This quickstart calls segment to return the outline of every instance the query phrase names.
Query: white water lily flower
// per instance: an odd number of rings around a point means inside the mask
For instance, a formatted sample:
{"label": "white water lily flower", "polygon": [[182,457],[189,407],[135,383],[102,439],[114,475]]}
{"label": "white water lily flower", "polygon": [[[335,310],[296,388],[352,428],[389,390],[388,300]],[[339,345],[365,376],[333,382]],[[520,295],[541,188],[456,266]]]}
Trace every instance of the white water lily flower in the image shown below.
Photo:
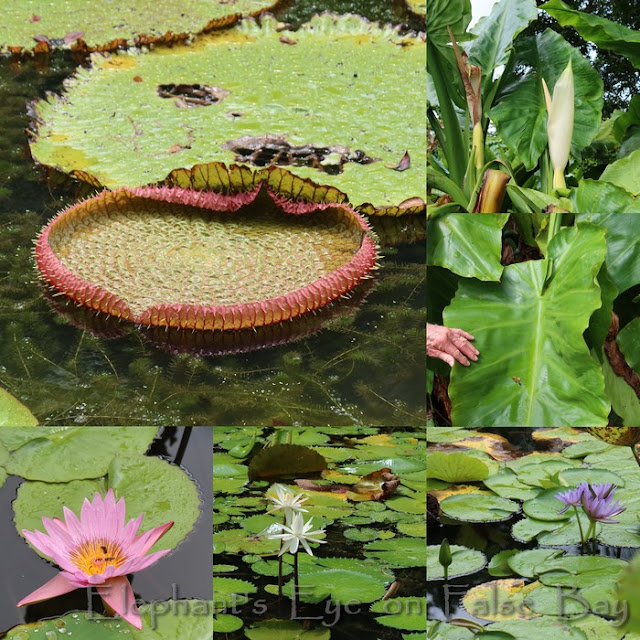
{"label": "white water lily flower", "polygon": [[553,92],[553,98],[551,98],[546,82],[542,79],[548,113],[548,122],[547,126],[550,156],[554,171],[554,188],[564,187],[564,171],[568,162],[574,126],[574,81],[571,58],[555,85]]}
{"label": "white water lily flower", "polygon": [[296,513],[288,520],[286,525],[278,525],[284,533],[269,535],[268,539],[281,539],[282,543],[279,557],[288,551],[293,554],[297,554],[300,542],[308,554],[313,555],[313,552],[307,541],[323,544],[327,541],[315,539],[315,536],[326,533],[324,529],[311,531],[313,517],[305,522],[301,513]]}
{"label": "white water lily flower", "polygon": [[271,489],[275,491],[275,495],[270,495],[267,492],[267,498],[273,502],[274,506],[266,512],[269,514],[277,512],[275,511],[283,510],[286,518],[288,519],[290,514],[294,512],[309,512],[300,505],[308,499],[303,493],[296,494],[279,484],[275,484]]}

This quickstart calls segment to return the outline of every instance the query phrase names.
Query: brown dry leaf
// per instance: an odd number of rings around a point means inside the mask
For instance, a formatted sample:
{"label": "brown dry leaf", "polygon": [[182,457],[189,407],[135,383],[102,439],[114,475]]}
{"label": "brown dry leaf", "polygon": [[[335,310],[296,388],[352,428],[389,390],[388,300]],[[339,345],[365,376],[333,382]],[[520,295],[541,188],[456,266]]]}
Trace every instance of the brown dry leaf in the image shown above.
{"label": "brown dry leaf", "polygon": [[279,41],[284,44],[290,45],[294,45],[297,44],[297,41],[289,38],[283,36],[279,38]]}
{"label": "brown dry leaf", "polygon": [[400,482],[399,478],[393,474],[389,468],[384,468],[371,473],[363,477],[354,485],[350,485],[335,483],[327,485],[319,485],[310,480],[300,479],[294,481],[301,488],[310,491],[337,494],[346,494],[347,499],[353,501],[383,501],[392,495],[395,491]]}

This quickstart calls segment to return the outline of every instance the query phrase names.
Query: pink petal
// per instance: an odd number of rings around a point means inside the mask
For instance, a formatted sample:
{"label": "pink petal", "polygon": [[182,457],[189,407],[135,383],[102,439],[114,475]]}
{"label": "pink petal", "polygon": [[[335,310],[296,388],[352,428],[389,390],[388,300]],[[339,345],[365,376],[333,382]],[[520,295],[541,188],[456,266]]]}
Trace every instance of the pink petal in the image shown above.
{"label": "pink petal", "polygon": [[44,585],[33,592],[18,602],[17,606],[21,606],[48,599],[62,595],[69,592],[74,591],[77,587],[70,583],[68,579],[63,574],[59,573]]}
{"label": "pink petal", "polygon": [[152,553],[143,557],[133,557],[118,569],[118,573],[121,575],[138,572],[146,568],[155,563],[155,562],[169,553],[172,549],[169,549],[153,553]]}
{"label": "pink petal", "polygon": [[124,619],[138,629],[142,629],[142,622],[137,608],[133,591],[129,582],[126,577],[121,576],[112,578],[105,584],[97,587],[98,593],[105,603],[109,606]]}
{"label": "pink petal", "polygon": [[170,522],[154,528],[144,533],[137,537],[129,550],[128,550],[131,555],[142,556],[173,526],[174,522]]}

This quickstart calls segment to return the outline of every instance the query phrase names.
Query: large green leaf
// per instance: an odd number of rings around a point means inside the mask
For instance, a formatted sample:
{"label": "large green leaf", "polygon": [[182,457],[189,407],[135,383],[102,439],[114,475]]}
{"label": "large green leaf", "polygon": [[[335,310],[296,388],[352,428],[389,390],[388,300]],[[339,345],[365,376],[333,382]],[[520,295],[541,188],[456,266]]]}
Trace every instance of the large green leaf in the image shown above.
{"label": "large green leaf", "polygon": [[449,214],[427,221],[427,265],[441,266],[459,275],[476,278],[480,280],[499,281],[503,268],[500,261],[502,246],[502,229],[508,220],[508,214],[475,215],[471,214]]}
{"label": "large green leaf", "polygon": [[[136,186],[163,180],[172,169],[213,161],[261,164],[275,160],[273,148],[283,150],[276,160],[300,176],[338,187],[349,195],[354,206],[369,203],[379,207],[395,207],[407,198],[426,198],[425,41],[418,37],[400,35],[397,29],[380,27],[356,16],[322,14],[295,31],[281,31],[274,18],[264,18],[259,25],[250,20],[206,38],[193,47],[180,46],[147,54],[131,52],[106,57],[94,55],[90,69],[80,68],[61,97],[50,97],[35,106],[38,129],[31,152],[38,161],[86,179],[94,178],[107,187]],[[220,100],[211,104],[188,103],[158,94],[161,86],[204,84],[215,89]],[[254,140],[237,142],[243,149],[257,149],[250,158],[224,145],[248,136]],[[410,157],[410,168],[393,171],[407,151]],[[299,150],[285,153],[286,143]],[[367,164],[359,152],[374,160]]]}
{"label": "large green leaf", "polygon": [[427,15],[427,33],[429,38],[436,42],[449,41],[447,26],[451,27],[454,34],[464,34],[471,19],[471,4],[470,0],[430,0]]}
{"label": "large green leaf", "polygon": [[128,0],[113,0],[88,4],[85,0],[57,0],[53,3],[40,0],[22,0],[3,4],[3,18],[0,24],[0,51],[6,51],[8,47],[32,49],[40,43],[35,38],[47,37],[49,47],[76,47],[80,39],[83,48],[115,49],[123,46],[159,40],[169,42],[185,39],[187,35],[204,31],[233,22],[241,15],[254,15],[270,8],[278,3],[274,0],[236,0],[232,2],[216,0],[182,0],[178,3],[173,0],[155,0],[151,2],[132,2]]}
{"label": "large green leaf", "polygon": [[[502,283],[461,282],[453,302],[443,313],[446,325],[472,331],[481,357],[469,367],[453,366],[449,392],[453,404],[452,422],[461,426],[589,426],[606,424],[609,406],[605,397],[602,373],[590,356],[582,335],[594,310],[600,306],[600,292],[596,277],[605,256],[604,230],[591,225],[562,229],[549,244],[547,260],[525,262],[505,267]],[[544,278],[552,264],[551,277]]]}
{"label": "large green leaf", "polygon": [[[481,18],[471,30],[478,38],[466,44],[465,48],[471,64],[480,66],[484,78],[491,82],[495,68],[506,63],[512,49],[515,37],[533,20],[537,18],[537,12],[535,0],[501,0],[492,6],[489,16]],[[482,82],[484,90],[487,83]]]}
{"label": "large green leaf", "polygon": [[570,59],[572,60],[575,89],[575,105],[574,128],[572,140],[572,155],[577,155],[579,151],[590,143],[599,131],[603,101],[603,83],[598,74],[581,54],[554,31],[547,30],[543,33],[520,39],[516,45],[513,74],[505,80],[496,99],[496,105],[490,110],[490,117],[495,123],[499,134],[510,149],[515,152],[527,169],[534,169],[548,142],[547,127],[547,114],[542,85],[543,77],[551,90]]}
{"label": "large green leaf", "polygon": [[0,388],[0,427],[36,426],[38,422],[31,412],[21,403],[4,389]]}
{"label": "large green leaf", "polygon": [[585,40],[592,42],[600,47],[629,58],[634,66],[640,68],[640,32],[601,17],[575,10],[560,0],[551,0],[539,7],[555,18],[561,25],[574,27]]}
{"label": "large green leaf", "polygon": [[[9,473],[33,480],[48,482],[66,482],[74,479],[97,478],[105,475],[114,457],[134,453],[144,454],[158,431],[155,427],[104,427],[97,429],[82,427],[53,428],[55,429],[22,429],[23,436],[32,438],[13,452],[7,465]],[[17,432],[14,437],[21,435]]]}
{"label": "large green leaf", "polygon": [[[450,545],[450,550],[452,558],[448,573],[449,578],[453,578],[470,574],[481,570],[486,564],[486,557],[482,552],[462,546],[456,545]],[[427,548],[427,580],[440,580],[444,578],[444,567],[439,563],[440,545],[429,545]]]}
{"label": "large green leaf", "polygon": [[[576,215],[576,219],[579,223],[588,222],[606,230],[606,239],[607,249],[606,258],[607,272],[617,287],[620,293],[640,283],[640,244],[637,240],[640,236],[640,215],[624,215],[624,212],[603,212],[607,209],[592,209],[585,213]],[[595,184],[592,181],[583,181],[578,191],[587,183]],[[591,187],[586,187],[589,191]]]}
{"label": "large green leaf", "polygon": [[609,164],[600,177],[600,180],[612,183],[624,189],[636,197],[640,194],[640,148],[629,155]]}
{"label": "large green leaf", "polygon": [[570,195],[573,205],[573,211],[578,214],[583,213],[640,213],[640,200],[625,189],[608,182],[592,180],[580,180],[577,189],[573,189]]}
{"label": "large green leaf", "polygon": [[626,362],[640,375],[640,318],[635,318],[620,331],[616,339],[621,350],[625,357]]}

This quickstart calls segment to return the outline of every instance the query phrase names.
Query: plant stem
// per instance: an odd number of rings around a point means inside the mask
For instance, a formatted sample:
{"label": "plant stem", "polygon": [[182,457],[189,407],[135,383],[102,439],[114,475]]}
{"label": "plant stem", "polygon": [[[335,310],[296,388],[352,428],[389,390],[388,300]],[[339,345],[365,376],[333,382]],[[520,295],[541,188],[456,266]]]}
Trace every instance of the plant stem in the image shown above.
{"label": "plant stem", "polygon": [[293,596],[294,608],[297,616],[298,610],[298,593],[299,585],[298,562],[298,554],[297,551],[294,555],[294,592]]}
{"label": "plant stem", "polygon": [[573,504],[573,506],[577,520],[581,538],[582,544],[585,544],[586,540],[584,536],[584,535],[581,523],[578,512],[577,506]]}

